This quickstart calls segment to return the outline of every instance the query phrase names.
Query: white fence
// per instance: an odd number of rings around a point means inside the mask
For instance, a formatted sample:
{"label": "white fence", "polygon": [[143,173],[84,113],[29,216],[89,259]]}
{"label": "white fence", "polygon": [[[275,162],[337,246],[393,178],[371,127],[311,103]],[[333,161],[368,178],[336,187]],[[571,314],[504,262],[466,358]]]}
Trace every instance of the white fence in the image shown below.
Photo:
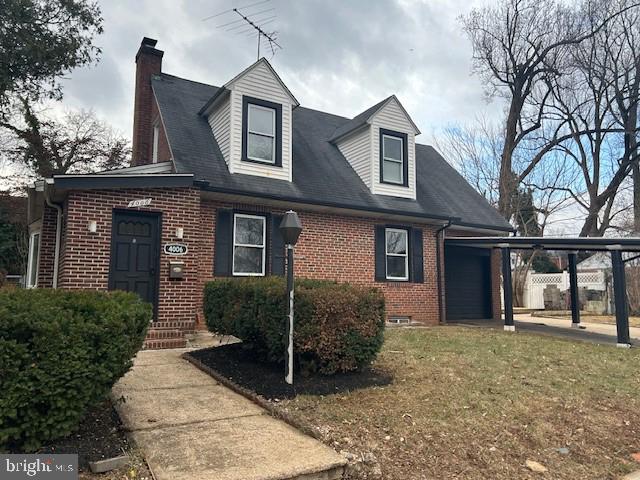
{"label": "white fence", "polygon": [[[527,277],[523,298],[526,308],[537,309],[544,309],[544,304],[543,291],[549,285],[556,285],[560,291],[565,291],[569,289],[569,276],[568,272],[554,273],[550,274],[532,273],[530,272]],[[606,290],[605,276],[603,271],[595,272],[578,272],[578,286],[581,288],[604,291]]]}

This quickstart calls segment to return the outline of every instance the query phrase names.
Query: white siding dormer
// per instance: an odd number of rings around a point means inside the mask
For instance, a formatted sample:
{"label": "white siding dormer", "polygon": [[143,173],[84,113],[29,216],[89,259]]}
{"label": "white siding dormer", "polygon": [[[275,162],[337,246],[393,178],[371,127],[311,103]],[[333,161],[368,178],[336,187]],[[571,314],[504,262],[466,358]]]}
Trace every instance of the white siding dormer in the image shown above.
{"label": "white siding dormer", "polygon": [[371,150],[371,127],[366,124],[363,128],[346,137],[340,141],[337,145],[340,151],[363,181],[371,190],[372,185],[372,173]]}
{"label": "white siding dormer", "polygon": [[[231,173],[247,174],[283,180],[292,181],[292,109],[298,106],[298,102],[265,59],[261,59],[225,85],[224,89],[227,99],[213,102],[205,113]],[[262,155],[255,152],[258,145]],[[250,123],[253,123],[252,130],[248,129]]]}
{"label": "white siding dormer", "polygon": [[[367,110],[339,128],[331,141],[335,144],[352,167],[373,194],[416,199],[416,177],[415,136],[420,133],[416,126],[395,96],[391,96]],[[387,147],[382,149],[387,154],[381,155],[381,146],[384,140]],[[381,166],[386,164],[386,169]]]}
{"label": "white siding dormer", "polygon": [[[391,196],[416,199],[415,152],[415,133],[414,126],[395,97],[388,101],[371,119],[371,144],[373,160],[373,172],[372,193]],[[397,185],[384,182],[381,175],[380,146],[381,129],[400,133],[406,135],[407,141],[407,186]]]}
{"label": "white siding dormer", "polygon": [[225,95],[224,97],[208,117],[208,121],[212,129],[214,136],[223,156],[223,157],[228,166],[230,162],[230,147],[231,133],[230,110],[231,103],[230,99],[230,95]]}

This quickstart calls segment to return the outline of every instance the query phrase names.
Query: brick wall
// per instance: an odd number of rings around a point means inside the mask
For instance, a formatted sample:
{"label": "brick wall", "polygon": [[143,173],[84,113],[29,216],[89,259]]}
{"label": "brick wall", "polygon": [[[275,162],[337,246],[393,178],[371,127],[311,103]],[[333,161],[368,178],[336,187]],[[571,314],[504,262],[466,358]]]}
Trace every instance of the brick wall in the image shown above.
{"label": "brick wall", "polygon": [[152,76],[161,73],[163,52],[154,48],[156,42],[144,39],[136,55],[136,68],[134,110],[134,121],[132,141],[132,165],[151,163],[153,122],[155,118],[152,114],[152,108],[156,102],[152,91],[151,80]]}
{"label": "brick wall", "polygon": [[[435,227],[419,224],[406,224],[423,229],[424,283],[392,282],[375,282],[374,226],[386,222],[363,217],[348,217],[333,214],[297,211],[304,228],[296,248],[296,275],[302,277],[334,280],[378,287],[384,291],[387,304],[387,315],[410,316],[413,321],[434,325],[439,322],[437,295],[435,243]],[[256,206],[203,201],[201,209],[201,227],[203,231],[215,231],[215,217],[217,208],[232,208],[244,211],[266,212]],[[201,256],[202,274],[201,284],[213,278],[214,248],[212,235],[204,246]],[[272,210],[272,213],[284,213],[284,211]]]}
{"label": "brick wall", "polygon": [[[179,242],[189,245],[189,253],[179,258],[185,263],[185,280],[168,280],[169,256],[161,254],[159,278],[159,320],[193,320],[195,316],[195,306],[200,304],[201,295],[198,270],[201,232],[199,223],[200,213],[199,191],[191,188],[174,189],[112,190],[70,191],[67,203],[67,216],[64,249],[64,268],[60,276],[60,288],[82,288],[104,290],[108,289],[112,215],[114,208],[125,208],[130,200],[142,198],[152,198],[152,205],[138,209],[127,209],[131,211],[139,210],[161,212],[162,216],[161,244],[176,240],[174,236],[177,227],[184,228],[184,239]],[[97,221],[97,230],[95,234],[89,232],[87,226],[90,220]]]}
{"label": "brick wall", "polygon": [[56,231],[57,213],[56,209],[45,205],[43,213],[42,226],[40,242],[40,249],[38,269],[38,287],[43,288],[52,288],[53,284],[54,259]]}
{"label": "brick wall", "polygon": [[[70,192],[67,202],[59,287],[64,288],[86,288],[103,290],[108,288],[112,213],[114,208],[124,208],[131,199],[152,198],[152,204],[139,210],[162,212],[161,244],[175,240],[176,227],[184,228],[184,239],[179,241],[189,246],[189,253],[181,258],[185,263],[185,280],[168,280],[168,256],[161,254],[158,313],[160,320],[194,320],[201,309],[203,284],[213,278],[215,225],[216,212],[219,207],[259,213],[285,213],[281,210],[268,209],[254,205],[234,204],[201,199],[198,189],[183,188],[177,189],[108,190]],[[304,229],[296,248],[296,276],[375,286],[383,289],[387,302],[387,313],[391,316],[410,316],[414,321],[432,325],[439,323],[435,236],[436,226],[417,224],[406,225],[423,229],[424,283],[392,282],[375,282],[374,227],[385,221],[362,217],[351,217],[325,213],[298,211]],[[494,313],[498,319],[500,315],[500,252],[495,252],[492,258],[492,281]],[[43,259],[50,251],[51,261],[41,262],[41,268],[46,272],[46,264],[52,264],[53,241],[46,242],[43,226]],[[89,220],[97,220],[97,233],[89,234],[87,226]],[[444,265],[441,266],[442,282],[444,296]],[[50,224],[51,220],[46,214],[43,224]],[[449,237],[457,232],[447,231]]]}

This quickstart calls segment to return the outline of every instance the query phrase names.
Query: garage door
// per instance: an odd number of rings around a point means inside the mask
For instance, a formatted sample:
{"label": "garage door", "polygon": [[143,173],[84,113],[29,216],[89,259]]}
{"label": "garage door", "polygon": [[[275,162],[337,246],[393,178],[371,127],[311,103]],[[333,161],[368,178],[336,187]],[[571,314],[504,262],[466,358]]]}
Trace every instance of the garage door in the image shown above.
{"label": "garage door", "polygon": [[492,319],[491,284],[491,273],[490,251],[485,249],[481,249],[447,246],[445,250],[445,287],[447,320]]}

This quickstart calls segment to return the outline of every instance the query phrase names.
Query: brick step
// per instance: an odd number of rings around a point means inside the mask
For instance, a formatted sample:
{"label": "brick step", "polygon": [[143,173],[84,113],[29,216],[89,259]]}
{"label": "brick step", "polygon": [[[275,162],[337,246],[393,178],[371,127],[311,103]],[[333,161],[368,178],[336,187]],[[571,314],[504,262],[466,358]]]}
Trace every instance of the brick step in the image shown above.
{"label": "brick step", "polygon": [[152,327],[147,331],[146,340],[163,339],[180,338],[184,338],[184,331],[177,329],[157,329]]}
{"label": "brick step", "polygon": [[178,320],[176,321],[158,321],[154,322],[150,325],[150,329],[158,330],[161,329],[176,329],[180,330],[184,332],[193,332],[195,329],[195,320]]}
{"label": "brick step", "polygon": [[174,338],[170,339],[146,339],[143,345],[143,350],[169,349],[176,348],[184,348],[187,344],[187,340],[184,338]]}

